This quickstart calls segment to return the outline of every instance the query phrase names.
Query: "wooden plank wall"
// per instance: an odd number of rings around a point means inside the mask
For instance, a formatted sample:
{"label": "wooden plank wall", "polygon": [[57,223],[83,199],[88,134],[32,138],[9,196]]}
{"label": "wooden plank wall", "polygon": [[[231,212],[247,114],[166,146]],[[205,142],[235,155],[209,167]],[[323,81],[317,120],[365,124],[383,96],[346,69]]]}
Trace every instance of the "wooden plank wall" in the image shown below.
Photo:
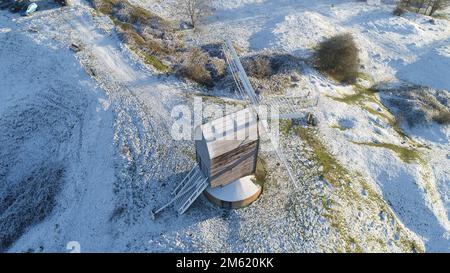
{"label": "wooden plank wall", "polygon": [[258,152],[258,140],[257,140],[238,147],[238,148],[227,153],[212,159],[210,169],[210,179],[211,187],[215,187],[227,184],[235,180],[240,178],[251,174],[255,172],[255,167],[254,163],[256,159]]}

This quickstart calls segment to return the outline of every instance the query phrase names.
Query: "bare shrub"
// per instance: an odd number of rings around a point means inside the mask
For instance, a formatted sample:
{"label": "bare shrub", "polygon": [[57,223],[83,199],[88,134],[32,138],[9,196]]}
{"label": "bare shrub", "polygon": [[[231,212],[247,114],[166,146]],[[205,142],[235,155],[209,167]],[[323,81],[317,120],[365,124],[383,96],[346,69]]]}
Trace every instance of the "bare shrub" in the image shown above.
{"label": "bare shrub", "polygon": [[121,40],[123,42],[127,44],[132,48],[136,49],[146,44],[146,41],[133,29],[124,29],[126,30],[121,30],[119,33],[119,37]]}
{"label": "bare shrub", "polygon": [[353,83],[357,78],[359,70],[359,58],[358,49],[351,34],[340,34],[330,38],[320,43],[316,55],[316,64],[318,69],[330,75],[340,82]]}
{"label": "bare shrub", "polygon": [[398,4],[394,10],[393,13],[396,16],[401,16],[407,11],[400,5],[402,4]]}
{"label": "bare shrub", "polygon": [[290,54],[286,54],[284,53],[282,54],[271,54],[270,57],[271,68],[274,74],[282,74],[295,72],[299,72],[301,68],[301,59],[297,57]]}
{"label": "bare shrub", "polygon": [[187,78],[205,86],[210,87],[214,86],[214,83],[210,73],[206,67],[208,63],[209,59],[208,55],[205,52],[198,48],[193,48],[188,55],[181,67],[178,71],[178,74],[183,77]]}
{"label": "bare shrub", "polygon": [[260,79],[269,78],[275,75],[280,74],[284,74],[294,72],[299,72],[301,60],[293,55],[287,54],[267,53],[263,53],[243,58],[242,62],[248,76]]}
{"label": "bare shrub", "polygon": [[440,10],[444,10],[445,8],[449,6],[450,2],[449,0],[401,0],[398,4],[396,9],[399,8],[403,9],[403,10],[407,9],[414,12],[421,14],[432,16],[438,11]]}
{"label": "bare shrub", "polygon": [[271,67],[270,58],[268,55],[256,55],[249,58],[244,59],[243,64],[243,66],[248,76],[258,78],[258,79],[267,78],[273,75],[273,72]]}
{"label": "bare shrub", "polygon": [[203,51],[207,52],[209,56],[214,57],[220,58],[221,59],[225,59],[225,56],[223,52],[222,43],[211,43],[209,44],[205,44],[200,46]]}
{"label": "bare shrub", "polygon": [[432,116],[432,119],[436,122],[443,125],[447,125],[450,124],[450,111],[446,110],[443,110],[439,111]]}
{"label": "bare shrub", "polygon": [[226,64],[224,60],[220,58],[214,57],[210,57],[210,58],[206,66],[206,68],[210,73],[211,77],[214,82],[218,81],[224,77],[227,71],[226,70]]}
{"label": "bare shrub", "polygon": [[55,2],[62,6],[67,6],[71,5],[71,0],[55,0]]}
{"label": "bare shrub", "polygon": [[282,54],[269,52],[243,57],[242,62],[244,68],[254,88],[257,93],[267,92],[274,93],[278,93],[282,94],[293,80],[298,81],[299,75],[301,68],[301,59],[289,54]]}
{"label": "bare shrub", "polygon": [[429,15],[432,16],[439,10],[443,10],[449,6],[450,6],[450,1],[448,0],[430,0],[429,5]]}
{"label": "bare shrub", "polygon": [[99,11],[107,15],[112,15],[113,13],[114,7],[118,5],[120,2],[120,0],[91,0],[92,5]]}

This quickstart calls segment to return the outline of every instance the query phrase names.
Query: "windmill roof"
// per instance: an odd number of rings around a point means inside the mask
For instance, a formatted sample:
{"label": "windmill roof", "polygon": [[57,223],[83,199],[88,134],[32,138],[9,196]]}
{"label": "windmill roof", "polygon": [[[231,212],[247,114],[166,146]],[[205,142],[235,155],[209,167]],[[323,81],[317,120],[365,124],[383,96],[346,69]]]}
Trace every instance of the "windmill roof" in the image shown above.
{"label": "windmill roof", "polygon": [[210,158],[216,157],[238,148],[241,146],[258,139],[258,122],[250,107],[242,110],[232,113],[204,124],[201,127],[203,138],[205,139]]}

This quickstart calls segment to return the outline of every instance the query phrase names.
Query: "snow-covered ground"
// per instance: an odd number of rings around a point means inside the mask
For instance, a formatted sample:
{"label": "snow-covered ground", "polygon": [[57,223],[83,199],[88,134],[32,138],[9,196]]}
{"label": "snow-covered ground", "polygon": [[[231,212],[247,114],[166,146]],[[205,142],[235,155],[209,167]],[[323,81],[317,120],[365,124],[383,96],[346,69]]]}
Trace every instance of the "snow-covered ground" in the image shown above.
{"label": "snow-covered ground", "polygon": [[[350,104],[334,99],[353,92],[352,87],[337,84],[309,67],[303,68],[299,86],[288,90],[293,94],[312,89],[321,96],[314,112],[319,119],[318,135],[327,148],[353,175],[346,178],[355,196],[347,198],[345,192],[316,177],[318,169],[306,158],[314,152],[294,134],[288,134],[282,141],[290,161],[296,163],[301,173],[310,173],[312,178],[301,178],[301,192],[289,182],[283,169],[270,159],[268,182],[260,199],[248,208],[231,211],[216,208],[202,197],[181,217],[168,209],[153,222],[149,210],[169,200],[169,192],[194,163],[194,144],[190,141],[174,141],[169,133],[173,122],[171,111],[176,104],[192,104],[192,95],[202,90],[171,76],[161,76],[141,63],[119,40],[109,19],[96,13],[84,1],[74,1],[73,7],[41,11],[30,17],[21,17],[0,11],[0,124],[7,129],[0,132],[0,174],[2,195],[37,173],[52,174],[57,166],[65,172],[56,183],[55,204],[48,216],[24,226],[23,233],[7,251],[41,251],[64,252],[69,241],[79,241],[82,251],[243,251],[412,251],[423,246],[428,251],[450,252],[450,127],[434,124],[405,130],[410,138],[402,137],[388,121],[392,115],[381,103],[383,94],[377,94],[375,101]],[[450,90],[450,21],[440,18],[431,23],[428,17],[410,14],[400,17],[392,16],[393,5],[371,6],[356,1],[233,0],[216,0],[213,14],[197,33],[186,32],[187,43],[205,44],[229,37],[246,53],[262,50],[287,52],[305,58],[311,56],[313,47],[324,38],[342,32],[351,32],[360,48],[363,71],[372,77],[374,82],[406,82]],[[392,149],[356,144],[365,142],[386,143],[417,148],[422,160],[407,163]],[[132,0],[163,17],[171,18],[174,1]],[[21,203],[17,202],[0,212],[2,220],[15,214]],[[83,48],[78,54],[69,49],[72,43],[81,44]],[[274,158],[274,153],[262,152],[261,158]],[[329,208],[336,216],[325,216]],[[29,192],[24,198],[34,198]],[[331,222],[339,216],[338,224]]]}

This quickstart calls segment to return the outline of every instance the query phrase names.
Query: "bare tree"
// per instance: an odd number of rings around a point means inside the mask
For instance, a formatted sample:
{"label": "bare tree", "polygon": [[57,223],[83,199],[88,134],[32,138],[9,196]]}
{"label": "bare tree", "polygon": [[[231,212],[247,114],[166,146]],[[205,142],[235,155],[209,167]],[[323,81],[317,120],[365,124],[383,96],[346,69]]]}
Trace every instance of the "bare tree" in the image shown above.
{"label": "bare tree", "polygon": [[192,27],[195,29],[201,21],[201,20],[207,16],[211,13],[211,9],[210,0],[178,0],[177,8],[183,17],[188,20]]}
{"label": "bare tree", "polygon": [[401,0],[397,8],[403,8],[401,9],[411,8],[415,8],[416,13],[420,13],[431,16],[435,14],[436,11],[441,10],[445,8],[450,4],[450,0]]}
{"label": "bare tree", "polygon": [[448,0],[434,0],[433,2],[432,0],[431,8],[429,14],[431,16],[438,10],[443,9],[449,5],[450,3],[450,1]]}

